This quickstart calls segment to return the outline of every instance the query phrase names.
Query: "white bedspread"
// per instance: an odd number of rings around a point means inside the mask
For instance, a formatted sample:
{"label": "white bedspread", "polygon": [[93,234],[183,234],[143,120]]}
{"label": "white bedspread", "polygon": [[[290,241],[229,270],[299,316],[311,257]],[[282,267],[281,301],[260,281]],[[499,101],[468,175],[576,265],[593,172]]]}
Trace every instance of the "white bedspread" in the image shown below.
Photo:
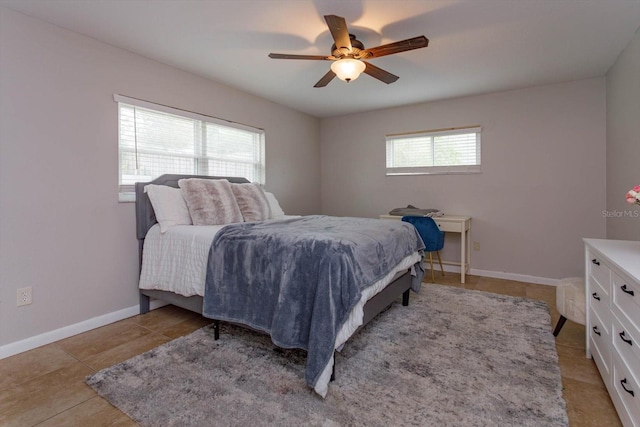
{"label": "white bedspread", "polygon": [[185,296],[204,295],[204,286],[208,256],[212,241],[216,233],[225,225],[207,226],[181,225],[172,227],[162,234],[159,225],[155,224],[147,233],[144,244],[142,269],[139,284],[140,289],[147,289],[169,291]]}
{"label": "white bedspread", "polygon": [[[160,232],[159,224],[155,224],[148,232],[145,238],[141,274],[139,282],[139,288],[144,289],[168,291],[185,296],[191,296],[195,295],[204,296],[204,288],[209,251],[213,240],[216,234],[224,225],[203,226],[187,225],[180,225],[171,227],[164,233]],[[295,215],[285,215],[282,219],[295,218]]]}

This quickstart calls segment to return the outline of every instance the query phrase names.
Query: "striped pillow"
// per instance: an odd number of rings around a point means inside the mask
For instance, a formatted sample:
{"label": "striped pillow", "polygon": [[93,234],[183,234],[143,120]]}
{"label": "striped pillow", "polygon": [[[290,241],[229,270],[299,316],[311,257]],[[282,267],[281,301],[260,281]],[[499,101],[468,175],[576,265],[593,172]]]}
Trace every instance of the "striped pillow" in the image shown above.
{"label": "striped pillow", "polygon": [[239,222],[243,222],[243,217],[235,197],[228,180],[224,179],[217,180],[196,178],[178,180],[178,185],[182,192],[194,225],[219,225]]}
{"label": "striped pillow", "polygon": [[245,222],[261,221],[266,220],[271,218],[271,209],[267,198],[263,190],[259,185],[252,183],[244,183],[240,184],[232,183],[231,186],[234,195]]}

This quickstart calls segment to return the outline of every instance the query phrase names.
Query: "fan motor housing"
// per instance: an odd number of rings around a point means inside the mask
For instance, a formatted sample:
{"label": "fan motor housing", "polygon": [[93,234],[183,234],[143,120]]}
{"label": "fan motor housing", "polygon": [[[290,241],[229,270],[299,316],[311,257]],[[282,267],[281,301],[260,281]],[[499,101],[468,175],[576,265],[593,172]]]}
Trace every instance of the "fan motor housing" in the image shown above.
{"label": "fan motor housing", "polygon": [[365,48],[363,43],[361,41],[357,40],[355,35],[349,33],[349,36],[352,48],[350,52],[347,48],[338,48],[334,42],[331,48],[332,56],[338,59],[346,57],[351,57],[357,59],[365,59],[371,56],[368,52],[364,52]]}

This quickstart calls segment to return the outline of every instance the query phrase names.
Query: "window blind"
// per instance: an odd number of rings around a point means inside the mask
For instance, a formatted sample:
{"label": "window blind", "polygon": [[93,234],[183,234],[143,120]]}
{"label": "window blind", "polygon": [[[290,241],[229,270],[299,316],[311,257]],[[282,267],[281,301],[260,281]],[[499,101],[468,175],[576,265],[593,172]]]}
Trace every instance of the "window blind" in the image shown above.
{"label": "window blind", "polygon": [[119,111],[119,190],[122,200],[132,200],[135,182],[148,181],[166,173],[232,176],[244,177],[253,182],[264,183],[264,131],[259,129],[165,106],[116,95]]}
{"label": "window blind", "polygon": [[386,175],[395,175],[436,174],[459,173],[481,173],[481,148],[480,139],[481,127],[469,127],[401,134],[386,135]]}

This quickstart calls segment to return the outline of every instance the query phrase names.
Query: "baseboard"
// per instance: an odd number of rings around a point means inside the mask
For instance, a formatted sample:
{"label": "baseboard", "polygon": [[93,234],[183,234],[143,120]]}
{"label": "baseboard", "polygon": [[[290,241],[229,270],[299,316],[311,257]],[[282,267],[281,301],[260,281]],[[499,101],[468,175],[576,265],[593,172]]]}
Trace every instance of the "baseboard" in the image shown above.
{"label": "baseboard", "polygon": [[[472,267],[467,274],[485,277],[497,278],[502,279],[530,283],[553,286],[557,286],[558,279],[547,278],[506,272],[500,272],[476,269]],[[461,270],[459,266],[445,264],[443,267],[446,272],[460,273]],[[438,271],[437,264],[434,264],[434,268]]]}
{"label": "baseboard", "polygon": [[0,347],[0,359],[4,358],[36,348],[63,339],[103,326],[134,316],[139,314],[139,305],[134,306],[92,318],[78,323],[67,326],[6,345]]}
{"label": "baseboard", "polygon": [[[0,359],[2,359],[45,345],[85,332],[140,314],[140,308],[138,304],[134,306],[99,316],[71,325],[64,327],[16,342],[0,346]],[[169,304],[160,300],[152,299],[150,302],[150,310],[154,310]]]}
{"label": "baseboard", "polygon": [[485,277],[497,278],[522,282],[546,285],[553,286],[557,286],[558,279],[548,278],[521,274],[505,272],[501,272],[482,270],[472,268],[469,274]]}

